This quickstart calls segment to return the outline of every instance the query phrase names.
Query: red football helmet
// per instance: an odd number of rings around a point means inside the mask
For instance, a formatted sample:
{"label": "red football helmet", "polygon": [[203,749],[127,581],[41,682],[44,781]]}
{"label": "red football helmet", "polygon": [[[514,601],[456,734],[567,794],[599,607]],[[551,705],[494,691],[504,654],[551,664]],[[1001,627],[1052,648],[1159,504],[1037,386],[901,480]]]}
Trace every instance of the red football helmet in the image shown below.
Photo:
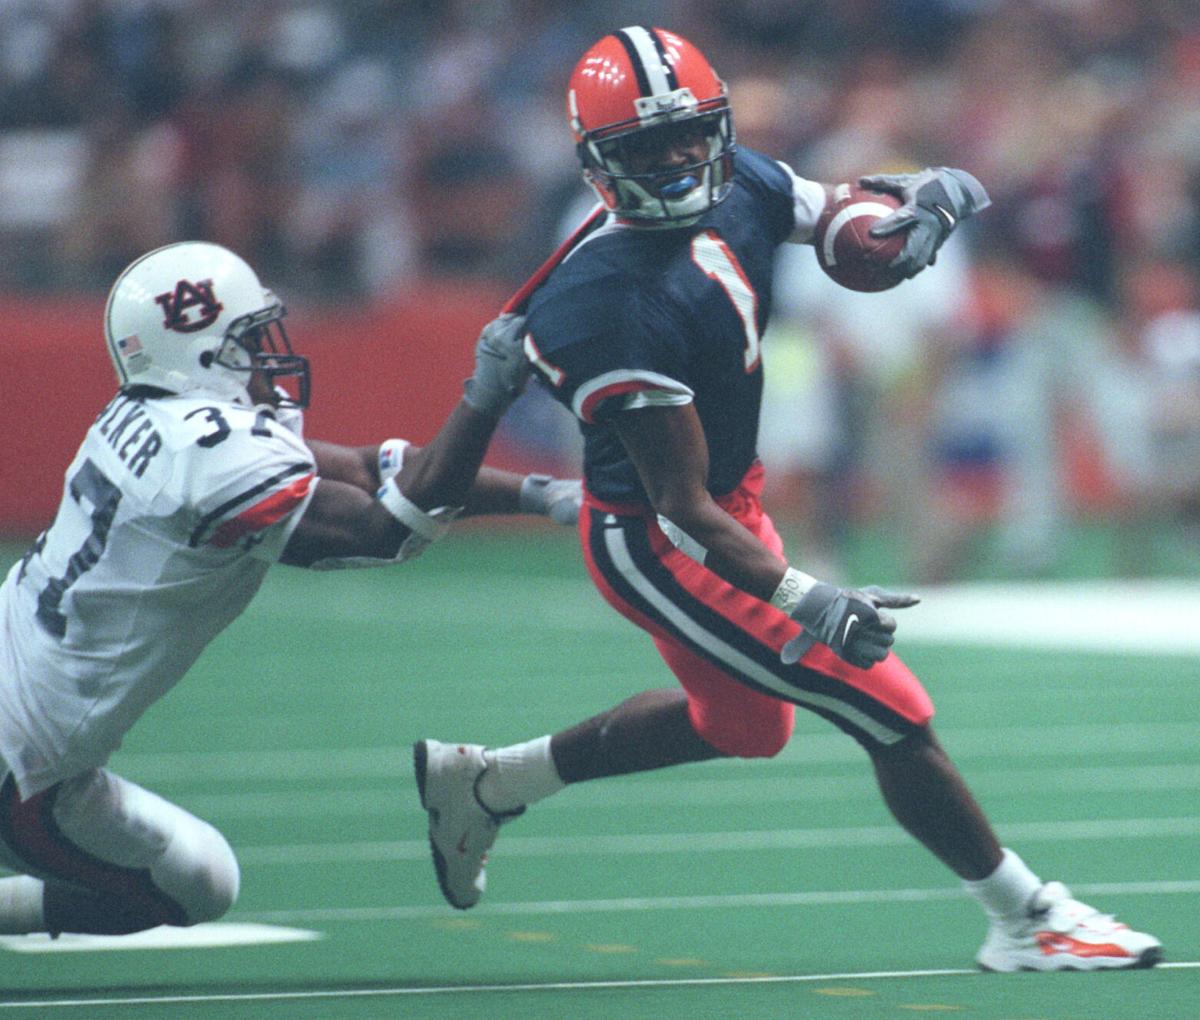
{"label": "red football helmet", "polygon": [[[731,186],[734,134],[726,87],[697,47],[679,36],[659,28],[628,27],[598,40],[584,55],[571,76],[567,96],[567,110],[586,178],[608,208],[624,219],[670,226],[688,226],[726,197]],[[660,138],[682,130],[702,135],[707,152],[706,158],[685,167],[634,172],[633,149],[644,152]]]}

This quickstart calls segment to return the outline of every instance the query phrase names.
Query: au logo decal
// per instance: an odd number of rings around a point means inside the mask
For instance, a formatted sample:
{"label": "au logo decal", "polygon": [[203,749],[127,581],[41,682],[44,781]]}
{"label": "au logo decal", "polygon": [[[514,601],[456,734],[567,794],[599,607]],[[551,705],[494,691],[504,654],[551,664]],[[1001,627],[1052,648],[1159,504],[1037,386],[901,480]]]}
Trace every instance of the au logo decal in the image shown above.
{"label": "au logo decal", "polygon": [[154,298],[164,312],[164,328],[185,333],[196,332],[212,324],[223,309],[223,305],[214,297],[212,279],[194,282],[186,280],[178,281],[173,291],[168,291]]}

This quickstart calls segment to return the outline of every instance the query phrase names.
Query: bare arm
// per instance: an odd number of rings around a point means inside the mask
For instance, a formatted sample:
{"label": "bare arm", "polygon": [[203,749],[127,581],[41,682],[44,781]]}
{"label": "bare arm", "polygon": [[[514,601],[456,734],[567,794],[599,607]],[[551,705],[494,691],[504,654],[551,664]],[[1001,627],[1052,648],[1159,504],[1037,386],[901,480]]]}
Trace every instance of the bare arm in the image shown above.
{"label": "bare arm", "polygon": [[[319,442],[310,445],[321,471],[328,467],[334,477],[322,476],[311,501],[285,549],[281,561],[292,565],[309,566],[320,561],[364,557],[385,562],[395,559],[412,530],[374,496],[379,483],[377,461],[378,447],[352,448]],[[460,401],[430,445],[404,458],[404,466],[395,483],[403,499],[413,504],[418,512],[463,505],[472,487],[497,421]]]}
{"label": "bare arm", "polygon": [[514,514],[524,512],[519,504],[521,486],[525,476],[484,466],[480,470],[466,500],[464,516],[496,514]]}
{"label": "bare arm", "polygon": [[[476,477],[498,421],[477,411],[464,401],[460,401],[435,438],[424,448],[409,448],[397,482],[400,488],[413,503],[426,510],[439,506],[463,506],[477,489],[483,489],[477,502],[486,503],[494,488],[503,490],[507,474],[488,469],[485,484],[476,484]],[[519,491],[521,477],[513,475],[510,482]],[[496,504],[503,503],[503,498],[497,494]],[[515,511],[516,497],[514,493],[512,506]]]}
{"label": "bare arm", "polygon": [[477,481],[483,459],[500,417],[520,392],[530,370],[522,346],[524,318],[508,313],[486,325],[476,346],[476,368],[464,386],[464,395],[431,442],[422,449],[407,447],[398,475],[380,468],[381,447],[347,447],[316,441],[310,443],[321,479],[281,558],[284,563],[308,566],[366,566],[416,557],[429,543],[441,538],[459,510],[467,506],[475,513],[529,511],[562,519],[564,506],[577,516],[578,498],[571,506],[569,483],[555,482],[545,476],[520,476],[488,469]]}
{"label": "bare arm", "polygon": [[320,560],[370,556],[384,562],[394,559],[410,532],[374,498],[353,484],[322,477],[318,482],[312,499],[283,552],[280,562],[290,565],[307,567]]}
{"label": "bare arm", "polygon": [[319,440],[305,440],[316,461],[318,475],[322,478],[346,483],[354,486],[365,492],[373,494],[380,484],[378,465],[379,445],[350,447]]}
{"label": "bare arm", "polygon": [[[320,477],[314,496],[281,557],[281,562],[307,567],[321,561],[366,558],[384,563],[395,559],[414,528],[423,535],[421,519],[440,508],[463,508],[466,514],[540,513],[553,516],[561,523],[565,523],[549,505],[539,506],[522,496],[523,484],[537,478],[479,466],[497,422],[461,401],[432,442],[424,448],[408,447],[399,476],[380,490],[379,447],[346,447],[320,442],[308,444],[317,460]],[[389,490],[412,505],[419,518],[398,520],[376,494]],[[449,513],[438,525],[429,524],[438,538],[454,515]],[[417,555],[416,549],[401,558]]]}
{"label": "bare arm", "polygon": [[706,441],[693,404],[676,407],[648,408],[621,413],[616,422],[617,432],[632,458],[655,509],[707,550],[703,564],[731,584],[779,608],[805,628],[782,648],[781,658],[787,665],[800,659],[816,641],[828,646],[836,655],[865,670],[886,657],[894,641],[895,621],[884,609],[909,607],[919,601],[914,595],[877,589],[840,589],[804,574],[779,560],[744,527],[718,507],[705,488],[708,462]]}
{"label": "bare arm", "polygon": [[763,600],[771,599],[787,567],[743,526],[718,506],[707,491],[708,449],[699,418],[692,404],[674,407],[653,407],[620,413],[615,422],[617,433],[633,461],[654,508],[707,550],[705,566],[733,585]]}
{"label": "bare arm", "polygon": [[[381,483],[378,467],[379,446],[348,447],[323,441],[306,442],[317,461],[318,473],[322,478],[345,482],[371,494],[375,493]],[[482,466],[467,496],[463,516],[520,513],[519,494],[524,475]],[[421,447],[408,446],[407,458],[419,459],[423,455]]]}

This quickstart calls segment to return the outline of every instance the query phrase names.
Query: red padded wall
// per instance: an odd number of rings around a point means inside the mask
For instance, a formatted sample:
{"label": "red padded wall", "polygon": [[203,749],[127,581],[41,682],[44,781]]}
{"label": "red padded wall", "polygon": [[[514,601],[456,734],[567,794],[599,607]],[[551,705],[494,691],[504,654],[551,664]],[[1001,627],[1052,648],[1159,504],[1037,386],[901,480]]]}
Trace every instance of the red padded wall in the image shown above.
{"label": "red padded wall", "polygon": [[[312,362],[313,394],[305,431],[311,436],[353,444],[366,444],[395,434],[427,442],[458,399],[463,379],[471,372],[475,339],[481,326],[494,315],[505,295],[496,288],[440,282],[416,287],[388,301],[369,305],[311,308],[289,305],[288,330],[294,347]],[[86,428],[115,391],[115,379],[102,338],[103,298],[32,299],[0,296],[0,344],[5,354],[0,376],[0,535],[24,536],[47,526],[60,498],[63,475]]]}

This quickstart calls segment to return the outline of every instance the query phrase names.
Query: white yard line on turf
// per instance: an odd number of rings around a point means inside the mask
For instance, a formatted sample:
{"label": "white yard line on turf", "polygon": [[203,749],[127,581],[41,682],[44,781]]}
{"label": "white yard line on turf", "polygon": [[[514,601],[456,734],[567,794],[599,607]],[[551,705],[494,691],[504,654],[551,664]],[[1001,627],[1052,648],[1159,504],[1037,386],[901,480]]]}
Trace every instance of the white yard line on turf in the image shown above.
{"label": "white yard line on turf", "polygon": [[[562,814],[615,807],[821,803],[854,800],[878,802],[879,790],[868,771],[858,768],[853,775],[799,777],[783,768],[776,772],[725,778],[695,771],[690,777],[645,780],[590,787],[585,795],[552,798],[538,804],[538,815],[550,810]],[[187,807],[196,814],[226,824],[232,819],[352,818],[390,814],[398,809],[411,816],[424,817],[413,788],[399,798],[395,781],[372,787],[350,786],[307,790],[301,798],[294,790],[186,793]],[[1054,794],[1082,793],[1123,794],[1200,789],[1200,762],[1172,765],[1054,766]],[[971,784],[977,795],[990,796],[1027,793],[1045,784],[1048,768],[1013,769],[997,764],[974,763],[970,771]]]}
{"label": "white yard line on turf", "polygon": [[43,934],[0,935],[0,949],[24,954],[48,954],[156,950],[185,950],[316,941],[323,937],[322,932],[257,923],[221,921],[182,927],[164,926],[124,935],[97,935],[65,933],[54,937]]}
{"label": "white yard line on turf", "polygon": [[[566,991],[579,992],[625,989],[804,983],[834,981],[889,980],[928,977],[953,977],[962,976],[996,978],[973,969],[948,968],[902,971],[851,972],[803,975],[626,980],[475,985],[345,989],[168,996],[123,997],[76,999],[46,999],[35,1001],[0,1001],[0,1009],[81,1007],[86,1008],[120,1005],[146,1005],[239,1002],[257,1002],[355,998],[494,993]],[[1159,964],[1158,969],[1200,969],[1200,960]]]}
{"label": "white yard line on turf", "polygon": [[[594,899],[503,902],[488,901],[474,912],[475,916],[556,915],[590,912],[629,912],[671,910],[693,910],[765,907],[790,907],[867,905],[937,901],[965,898],[966,894],[957,887],[869,890],[845,890]],[[317,924],[333,922],[373,922],[445,917],[451,912],[443,903],[417,906],[339,907],[263,911],[237,915],[238,919],[273,924]],[[1200,891],[1200,880],[1076,884],[1071,890],[1078,895],[1194,895]]]}
{"label": "white yard line on turf", "polygon": [[[287,780],[300,786],[319,779],[324,790],[330,782],[342,780],[387,782],[393,788],[414,788],[410,744],[383,746],[284,749],[253,747],[214,751],[150,752],[118,752],[111,766],[122,775],[155,786],[173,782],[208,789],[214,781],[228,783],[243,792],[249,784]],[[1175,716],[1170,722],[1121,722],[1114,720],[1090,723],[974,727],[946,724],[939,734],[959,760],[978,758],[996,760],[1035,752],[1040,759],[1081,757],[1094,764],[1098,746],[1108,753],[1175,753],[1189,765],[1194,763],[1197,720]],[[723,772],[742,779],[793,774],[796,766],[846,764],[861,772],[862,750],[835,730],[821,728],[801,733],[777,756],[771,759],[719,759],[690,765],[674,782],[697,782]],[[634,789],[646,780],[635,778],[622,785]]]}
{"label": "white yard line on turf", "polygon": [[[953,645],[1157,655],[1200,654],[1200,629],[1192,625],[1200,612],[1200,589],[1189,579],[1047,581],[1043,582],[986,582],[918,587],[921,603],[900,615],[899,639]],[[537,598],[539,632],[632,634],[629,624],[607,608],[586,580],[513,578],[512,585],[529,593],[527,597],[489,605],[489,623],[496,628],[528,626],[529,601]],[[407,628],[449,628],[459,606],[477,597],[478,577],[466,574],[445,574],[417,600],[406,600],[401,614]],[[247,615],[265,621],[285,620],[288,624],[347,622],[363,625],[366,621],[362,608],[352,599],[344,601],[279,599],[256,602]]]}
{"label": "white yard line on turf", "polygon": [[[573,836],[508,836],[501,842],[501,851],[506,858],[670,854],[685,851],[689,854],[740,851],[899,846],[911,844],[911,837],[897,825],[877,826],[800,828],[745,831],[577,835]],[[1011,842],[1067,842],[1200,836],[1200,816],[1185,817],[1065,820],[1052,822],[998,823],[996,828],[1002,838]],[[425,860],[430,852],[426,840],[397,840],[287,845],[240,846],[237,852],[242,865],[254,867]]]}

